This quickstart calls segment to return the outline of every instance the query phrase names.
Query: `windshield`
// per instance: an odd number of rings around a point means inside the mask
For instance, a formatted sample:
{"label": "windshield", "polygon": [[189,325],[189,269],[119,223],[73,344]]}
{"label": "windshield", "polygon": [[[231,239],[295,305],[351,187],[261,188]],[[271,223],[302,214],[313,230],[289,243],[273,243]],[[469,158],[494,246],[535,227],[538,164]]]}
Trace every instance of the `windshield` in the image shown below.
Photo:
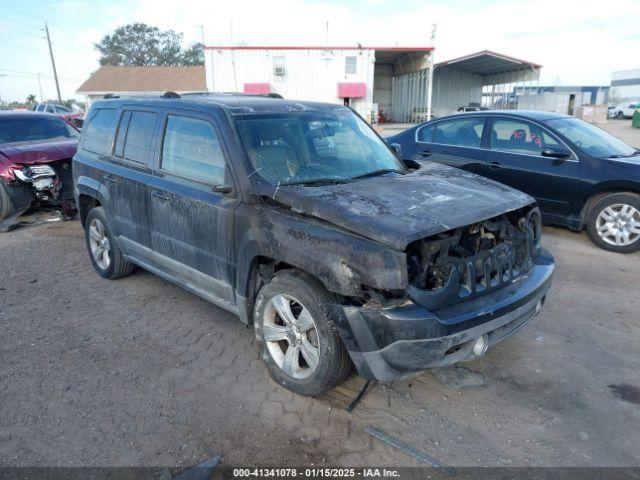
{"label": "windshield", "polygon": [[563,135],[579,148],[589,155],[600,158],[613,158],[628,157],[636,154],[636,149],[632,147],[605,131],[591,124],[576,118],[559,118],[550,120],[545,123]]}
{"label": "windshield", "polygon": [[347,108],[326,112],[310,111],[281,114],[239,116],[235,124],[248,154],[254,173],[272,185],[295,184],[306,184],[349,181],[356,178],[395,171],[404,173],[405,169],[385,144],[365,122]]}
{"label": "windshield", "polygon": [[80,133],[62,119],[52,116],[44,116],[26,115],[24,116],[11,116],[7,118],[0,117],[0,144],[31,141],[58,140],[78,138]]}

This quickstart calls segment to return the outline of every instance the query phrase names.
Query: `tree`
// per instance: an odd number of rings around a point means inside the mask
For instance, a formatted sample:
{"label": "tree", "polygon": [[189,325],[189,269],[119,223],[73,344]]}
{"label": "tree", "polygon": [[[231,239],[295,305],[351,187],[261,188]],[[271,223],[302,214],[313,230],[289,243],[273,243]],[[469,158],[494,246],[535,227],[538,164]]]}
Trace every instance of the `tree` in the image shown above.
{"label": "tree", "polygon": [[36,103],[36,95],[34,94],[29,94],[26,99],[27,106],[30,106]]}
{"label": "tree", "polygon": [[194,44],[185,49],[181,48],[183,35],[172,30],[162,31],[155,27],[140,23],[135,23],[119,27],[110,35],[106,35],[95,47],[101,54],[100,65],[131,66],[169,66],[200,65],[204,63],[203,54],[195,55],[199,48],[202,52],[202,44]]}
{"label": "tree", "polygon": [[182,54],[182,64],[186,66],[195,66],[204,64],[204,44],[197,42],[199,43],[194,43],[184,50]]}

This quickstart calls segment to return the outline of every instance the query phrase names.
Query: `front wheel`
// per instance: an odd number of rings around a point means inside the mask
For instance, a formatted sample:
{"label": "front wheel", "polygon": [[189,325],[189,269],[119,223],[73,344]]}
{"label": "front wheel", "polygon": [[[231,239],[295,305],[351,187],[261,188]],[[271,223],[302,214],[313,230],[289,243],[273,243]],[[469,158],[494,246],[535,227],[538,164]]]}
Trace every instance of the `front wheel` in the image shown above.
{"label": "front wheel", "polygon": [[1,220],[9,216],[14,212],[14,208],[8,193],[4,184],[0,180],[0,220]]}
{"label": "front wheel", "polygon": [[273,379],[278,383],[297,394],[308,396],[317,396],[335,387],[345,379],[351,370],[351,363],[348,353],[341,340],[336,327],[329,315],[327,306],[331,303],[331,296],[317,281],[302,273],[292,270],[279,271],[269,283],[262,287],[257,297],[254,310],[254,321],[257,339],[262,342],[262,355]]}
{"label": "front wheel", "polygon": [[622,192],[607,195],[596,202],[589,210],[587,221],[587,230],[592,241],[597,245],[604,249],[620,253],[632,253],[640,250],[640,195]]}
{"label": "front wheel", "polygon": [[624,117],[624,115],[622,111],[619,111],[617,114],[617,118],[619,119],[623,119]]}

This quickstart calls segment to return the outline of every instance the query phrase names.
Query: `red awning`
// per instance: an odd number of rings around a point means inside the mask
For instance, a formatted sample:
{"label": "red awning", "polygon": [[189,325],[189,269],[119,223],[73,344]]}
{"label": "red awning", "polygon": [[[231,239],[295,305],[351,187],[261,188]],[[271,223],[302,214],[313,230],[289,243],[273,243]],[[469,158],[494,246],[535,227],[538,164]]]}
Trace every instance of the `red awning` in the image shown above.
{"label": "red awning", "polygon": [[366,96],[366,92],[367,88],[365,83],[351,82],[338,82],[338,98],[361,98]]}
{"label": "red awning", "polygon": [[244,93],[249,94],[266,94],[270,93],[270,83],[244,83]]}

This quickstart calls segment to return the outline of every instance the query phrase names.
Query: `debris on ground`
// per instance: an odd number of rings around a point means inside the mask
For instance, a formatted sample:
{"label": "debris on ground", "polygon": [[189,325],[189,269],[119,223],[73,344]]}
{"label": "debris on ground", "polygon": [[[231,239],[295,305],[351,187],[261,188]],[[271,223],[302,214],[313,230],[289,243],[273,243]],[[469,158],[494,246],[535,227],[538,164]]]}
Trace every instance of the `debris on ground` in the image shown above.
{"label": "debris on ground", "polygon": [[450,388],[457,389],[461,389],[480,388],[486,385],[485,380],[482,374],[474,372],[464,367],[458,366],[448,366],[446,367],[436,368],[431,370],[431,373],[444,385]]}

